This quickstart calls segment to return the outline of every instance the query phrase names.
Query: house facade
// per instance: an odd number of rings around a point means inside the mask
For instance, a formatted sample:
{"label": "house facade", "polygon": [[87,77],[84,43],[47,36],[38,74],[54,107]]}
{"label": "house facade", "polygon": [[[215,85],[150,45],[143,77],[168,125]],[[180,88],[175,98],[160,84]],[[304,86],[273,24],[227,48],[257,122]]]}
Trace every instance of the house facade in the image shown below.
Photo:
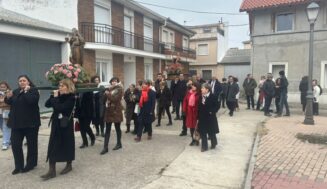
{"label": "house facade", "polygon": [[196,50],[197,56],[196,62],[190,64],[190,72],[192,75],[199,74],[206,80],[210,80],[214,75],[218,78],[223,77],[223,68],[217,63],[222,60],[228,48],[228,29],[225,23],[215,23],[217,24],[212,24],[193,26],[187,27],[192,30],[196,33],[190,40],[190,47]]}
{"label": "house facade", "polygon": [[[279,77],[278,72],[284,69],[289,81],[289,101],[294,102],[300,102],[299,83],[302,77],[308,74],[309,50],[309,25],[306,14],[306,8],[311,1],[309,0],[269,0],[265,1],[257,0],[244,0],[241,6],[240,11],[248,12],[250,23],[251,39],[253,48],[251,62],[251,69],[253,74],[256,79],[269,72],[273,74],[275,78]],[[320,11],[315,25],[314,52],[314,59],[313,78],[317,80],[325,91],[327,87],[327,56],[326,52],[327,44],[327,2],[323,1],[316,1],[320,6]],[[327,95],[323,94],[319,103],[327,104]]]}
{"label": "house facade", "polygon": [[195,61],[195,52],[189,48],[189,39],[194,33],[190,30],[176,23],[170,19],[162,16],[146,8],[135,2],[126,0],[78,0],[78,27],[86,42],[85,48],[86,52],[84,56],[85,66],[93,74],[97,73],[101,77],[102,81],[109,81],[112,76],[118,76],[127,88],[129,84],[145,79],[155,79],[157,74],[163,72],[168,65],[172,63],[175,58],[179,57],[183,66],[183,73],[188,73],[189,62]]}

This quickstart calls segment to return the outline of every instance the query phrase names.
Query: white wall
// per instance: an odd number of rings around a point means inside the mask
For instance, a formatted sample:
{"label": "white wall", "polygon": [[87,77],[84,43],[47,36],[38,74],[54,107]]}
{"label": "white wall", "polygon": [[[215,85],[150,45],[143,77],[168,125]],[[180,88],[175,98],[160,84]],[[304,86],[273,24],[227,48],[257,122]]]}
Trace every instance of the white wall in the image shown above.
{"label": "white wall", "polygon": [[67,28],[73,28],[78,26],[78,22],[77,5],[78,0],[36,0],[32,1],[22,0],[0,0],[0,6],[6,9],[28,16],[37,19]]}
{"label": "white wall", "polygon": [[227,21],[225,24],[224,22],[224,36],[219,33],[217,33],[218,52],[217,53],[217,61],[220,62],[224,57],[226,53],[229,48],[229,43],[228,45],[229,37],[229,31],[228,31],[229,29],[227,25],[228,25]]}

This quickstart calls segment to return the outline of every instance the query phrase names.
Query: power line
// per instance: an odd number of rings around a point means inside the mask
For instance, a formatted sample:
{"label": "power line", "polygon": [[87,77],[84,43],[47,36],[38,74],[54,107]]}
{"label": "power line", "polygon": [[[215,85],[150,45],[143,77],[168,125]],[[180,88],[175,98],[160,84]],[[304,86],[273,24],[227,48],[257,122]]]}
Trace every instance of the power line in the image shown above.
{"label": "power line", "polygon": [[[187,9],[171,7],[165,6],[149,3],[144,2],[140,1],[135,1],[135,2],[146,5],[157,7],[173,10],[177,10],[180,11],[196,13],[203,14],[208,14],[225,15],[244,16],[248,14],[238,13],[222,12],[214,12],[200,11]],[[134,0],[129,0],[132,1]]]}

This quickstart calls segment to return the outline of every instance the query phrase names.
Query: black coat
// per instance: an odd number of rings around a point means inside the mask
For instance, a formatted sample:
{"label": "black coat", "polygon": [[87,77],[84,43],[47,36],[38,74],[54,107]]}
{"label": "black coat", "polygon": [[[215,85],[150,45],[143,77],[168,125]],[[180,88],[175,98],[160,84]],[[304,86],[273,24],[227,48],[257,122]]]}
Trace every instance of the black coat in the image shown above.
{"label": "black coat", "polygon": [[176,101],[182,101],[184,98],[186,94],[187,88],[187,84],[185,80],[178,80],[177,83],[174,83],[173,90],[173,100]]}
{"label": "black coat", "polygon": [[264,83],[262,89],[264,92],[266,96],[273,98],[275,95],[275,84],[272,80],[268,80],[268,78]]}
{"label": "black coat", "polygon": [[76,105],[76,110],[75,117],[79,119],[88,119],[92,120],[92,119],[94,116],[94,110],[93,97],[93,93],[91,92],[84,92],[86,93],[81,93],[78,98]]}
{"label": "black coat", "polygon": [[246,78],[243,83],[243,87],[246,95],[249,96],[253,96],[255,92],[255,88],[257,87],[257,83],[256,82],[254,78],[253,80],[253,78],[249,80]]}
{"label": "black coat", "polygon": [[299,89],[301,93],[301,104],[306,104],[306,99],[308,88],[308,81],[306,80],[301,80],[299,87]]}
{"label": "black coat", "polygon": [[159,88],[159,91],[157,91],[157,95],[158,103],[159,107],[162,107],[171,106],[172,96],[171,91],[167,88],[169,87],[165,87],[162,92]]}
{"label": "black coat", "polygon": [[138,116],[138,119],[140,123],[149,124],[151,124],[155,119],[154,111],[155,107],[156,99],[156,92],[150,89],[148,93],[148,101],[146,102],[144,102],[143,106],[140,110],[140,112]]}
{"label": "black coat", "polygon": [[92,123],[97,125],[100,124],[101,121],[104,121],[105,101],[104,103],[104,93],[103,91],[99,91],[99,92],[93,94],[93,99],[94,111],[93,116]]}
{"label": "black coat", "polygon": [[126,122],[130,121],[130,120],[135,118],[137,116],[135,112],[134,114],[135,105],[139,102],[140,95],[140,91],[136,88],[133,92],[133,95],[130,90],[131,89],[127,89],[124,94],[124,99],[126,103],[126,107],[125,114]]}
{"label": "black coat", "polygon": [[51,117],[51,129],[49,142],[47,156],[47,160],[58,162],[64,162],[71,161],[75,159],[75,147],[74,130],[73,117],[66,128],[60,127],[60,121],[58,117],[60,113],[64,116],[70,117],[74,107],[75,101],[75,94],[65,94],[58,97],[54,97],[52,96],[46,101],[45,106],[48,108],[53,108],[53,113]]}
{"label": "black coat", "polygon": [[222,91],[224,96],[226,97],[228,92],[228,84],[226,83],[222,83]]}
{"label": "black coat", "polygon": [[285,76],[281,76],[280,79],[280,89],[281,93],[286,94],[284,93],[288,93],[288,86],[289,84],[287,78]]}
{"label": "black coat", "polygon": [[236,95],[237,95],[239,91],[239,87],[237,83],[231,83],[233,84],[229,84],[228,86],[227,101],[232,101],[236,102]]}
{"label": "black coat", "polygon": [[[212,91],[213,95],[217,96],[217,98],[219,94],[220,95],[223,91],[223,89],[221,84],[217,79],[214,84],[214,89],[213,87],[214,91]],[[212,85],[213,80],[212,80],[208,82],[210,83],[209,84],[212,86],[213,84]]]}
{"label": "black coat", "polygon": [[26,92],[19,92],[22,90],[18,89],[17,89],[13,91],[13,96],[10,98],[5,98],[5,103],[11,106],[10,112],[9,114],[8,127],[9,127],[13,129],[28,128],[38,127],[41,125],[39,108],[38,104],[40,96],[38,90],[35,88],[31,88],[30,90],[25,93]]}
{"label": "black coat", "polygon": [[202,102],[202,95],[199,100],[198,117],[198,128],[200,133],[204,135],[204,134],[211,133],[215,133],[213,134],[219,133],[219,129],[218,122],[216,114],[218,111],[218,102],[213,94],[209,93],[211,94],[206,98],[204,105]]}

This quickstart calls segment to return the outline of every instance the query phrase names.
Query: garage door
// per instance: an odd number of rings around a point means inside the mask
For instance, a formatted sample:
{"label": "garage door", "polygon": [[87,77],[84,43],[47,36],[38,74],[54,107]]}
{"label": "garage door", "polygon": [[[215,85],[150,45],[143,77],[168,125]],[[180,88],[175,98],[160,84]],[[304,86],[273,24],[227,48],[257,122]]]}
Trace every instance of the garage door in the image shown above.
{"label": "garage door", "polygon": [[[46,86],[50,84],[47,81],[44,76],[45,73],[53,64],[61,62],[61,43],[35,39],[14,36],[2,34],[0,34],[0,79],[8,82],[12,88],[17,88],[17,77],[20,75],[25,74],[29,76],[36,86]],[[44,103],[45,99],[49,97],[49,91],[41,91],[40,108],[44,109]]]}
{"label": "garage door", "polygon": [[224,68],[224,77],[226,77],[226,78],[230,75],[237,77],[239,80],[239,85],[242,86],[243,82],[247,75],[247,74],[251,73],[251,69],[250,65],[225,65]]}

